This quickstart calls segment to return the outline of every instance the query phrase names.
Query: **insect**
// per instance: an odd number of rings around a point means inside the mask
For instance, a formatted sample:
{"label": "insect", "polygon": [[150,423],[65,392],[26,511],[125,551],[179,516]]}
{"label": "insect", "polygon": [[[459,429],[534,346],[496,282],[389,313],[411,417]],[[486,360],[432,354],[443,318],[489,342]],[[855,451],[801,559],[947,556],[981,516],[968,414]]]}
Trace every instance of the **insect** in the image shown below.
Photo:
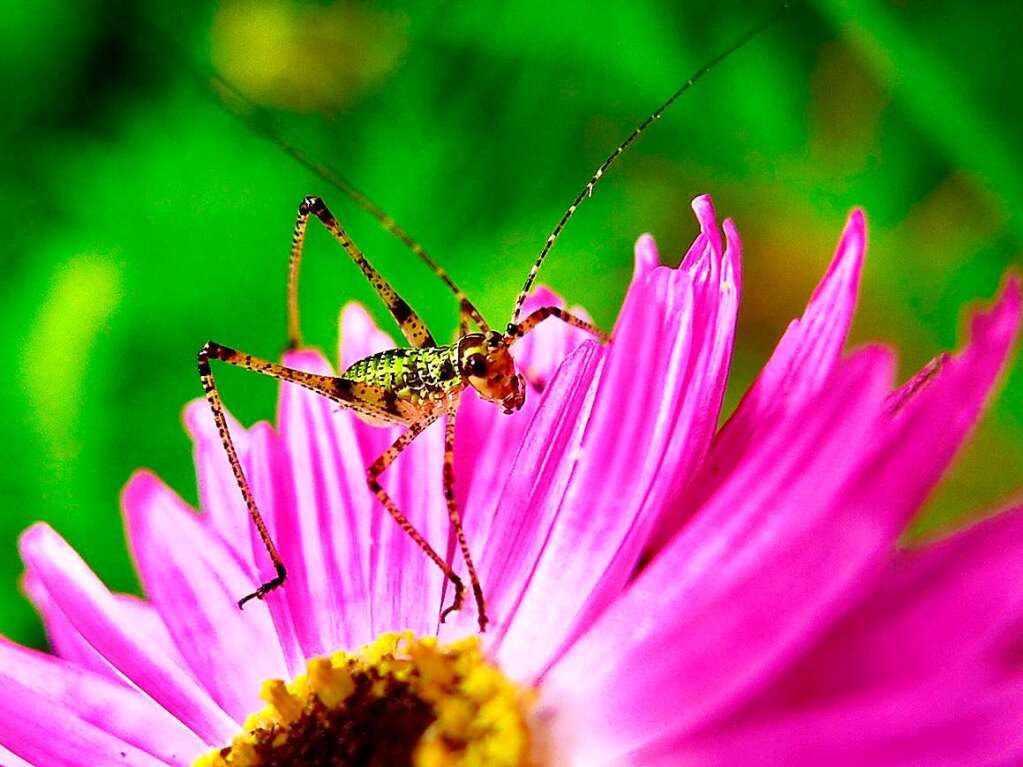
{"label": "insect", "polygon": [[[450,604],[441,611],[440,620],[463,607],[466,587],[450,565],[417,530],[381,485],[380,476],[427,427],[443,417],[445,421],[443,484],[449,518],[469,579],[476,605],[479,629],[484,632],[489,621],[483,592],[463,531],[454,493],[454,446],[455,422],[460,396],[469,389],[510,415],[523,406],[527,389],[523,375],[517,371],[509,349],[546,319],[555,318],[609,342],[609,336],[586,321],[556,306],[541,307],[522,317],[522,306],[544,261],[566,224],[618,157],[700,77],[776,21],[787,8],[787,4],[704,65],[650,115],[603,161],[558,221],[539,252],[516,299],[509,323],[499,330],[490,326],[466,295],[428,254],[386,214],[343,178],[306,159],[303,154],[276,135],[270,136],[290,154],[334,185],[375,218],[424,262],[457,298],[460,315],[460,333],[452,344],[438,344],[418,314],[407,304],[371,264],[321,198],[309,195],[299,205],[290,254],[288,281],[288,347],[301,346],[298,301],[298,275],[309,219],[319,220],[363,273],[398,325],[409,346],[389,349],[355,362],[338,376],[312,374],[263,359],[210,340],[198,352],[198,372],[228,460],[251,518],[275,568],[275,576],[238,601],[239,608],[252,599],[261,599],[286,582],[287,570],[263,520],[240,463],[210,364],[214,360],[303,386],[374,425],[406,427],[392,445],[366,469],[367,486],[399,526],[439,568],[455,590]],[[214,75],[214,86],[237,103],[246,99],[222,79]]]}

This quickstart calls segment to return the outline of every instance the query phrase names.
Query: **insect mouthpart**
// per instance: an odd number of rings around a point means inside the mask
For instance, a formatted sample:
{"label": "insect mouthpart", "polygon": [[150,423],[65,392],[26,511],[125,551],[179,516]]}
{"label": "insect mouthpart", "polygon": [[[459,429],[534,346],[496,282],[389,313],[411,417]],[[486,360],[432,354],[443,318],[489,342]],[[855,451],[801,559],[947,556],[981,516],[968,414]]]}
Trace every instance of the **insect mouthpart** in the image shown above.
{"label": "insect mouthpart", "polygon": [[526,388],[524,376],[520,373],[516,373],[512,381],[512,392],[502,400],[503,411],[505,415],[509,415],[519,410],[524,405]]}

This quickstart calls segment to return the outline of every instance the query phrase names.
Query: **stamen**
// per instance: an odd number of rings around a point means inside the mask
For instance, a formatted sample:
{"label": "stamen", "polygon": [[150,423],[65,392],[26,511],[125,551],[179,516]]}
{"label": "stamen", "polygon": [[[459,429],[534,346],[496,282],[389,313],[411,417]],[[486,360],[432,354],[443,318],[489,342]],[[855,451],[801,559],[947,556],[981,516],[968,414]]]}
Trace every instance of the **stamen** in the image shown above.
{"label": "stamen", "polygon": [[199,757],[193,767],[442,767],[537,767],[528,716],[536,695],[508,680],[501,671],[487,661],[476,636],[441,648],[433,637],[419,638],[407,633],[382,635],[377,641],[352,654],[344,651],[308,661],[307,672],[288,684],[278,679],[265,682],[260,695],[269,706],[247,718],[243,732],[228,746]]}

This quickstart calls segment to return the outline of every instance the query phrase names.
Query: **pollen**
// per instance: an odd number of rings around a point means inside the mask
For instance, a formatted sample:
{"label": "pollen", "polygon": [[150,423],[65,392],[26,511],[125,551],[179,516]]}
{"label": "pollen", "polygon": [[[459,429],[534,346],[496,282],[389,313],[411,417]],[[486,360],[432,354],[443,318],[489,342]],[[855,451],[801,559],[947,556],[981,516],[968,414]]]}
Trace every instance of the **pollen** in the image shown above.
{"label": "pollen", "polygon": [[529,717],[535,701],[535,691],[516,685],[487,660],[476,636],[440,647],[434,637],[417,638],[410,632],[386,634],[356,652],[340,651],[308,661],[306,672],[290,682],[267,680],[260,693],[267,706],[247,718],[242,732],[227,746],[210,752],[195,760],[193,767],[458,767],[538,767]]}

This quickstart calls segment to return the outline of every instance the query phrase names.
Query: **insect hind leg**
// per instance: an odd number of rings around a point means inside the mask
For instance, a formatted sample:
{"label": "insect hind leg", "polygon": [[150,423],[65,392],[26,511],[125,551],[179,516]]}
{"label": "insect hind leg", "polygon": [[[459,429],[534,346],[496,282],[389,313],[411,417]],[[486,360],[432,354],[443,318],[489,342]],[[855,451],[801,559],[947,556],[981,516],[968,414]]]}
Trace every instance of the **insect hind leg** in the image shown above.
{"label": "insect hind leg", "polygon": [[254,591],[238,600],[237,605],[241,609],[252,599],[262,599],[273,590],[283,585],[287,577],[287,572],[276,546],[262,517],[242,468],[228,425],[222,401],[210,365],[210,358],[221,359],[230,363],[236,352],[209,341],[200,350],[197,357],[198,370],[208,404],[211,411],[227,458],[251,518],[274,566],[275,576],[262,584]]}
{"label": "insect hind leg", "polygon": [[289,263],[288,290],[288,348],[298,348],[301,344],[298,299],[298,274],[309,218],[314,215],[333,236],[363,273],[398,325],[403,335],[414,348],[434,347],[436,343],[423,321],[369,262],[321,198],[308,195],[300,204],[293,234]]}
{"label": "insect hind leg", "polygon": [[197,357],[199,375],[227,457],[250,517],[275,568],[275,577],[260,585],[255,591],[239,600],[239,607],[243,607],[249,600],[263,598],[270,592],[283,584],[287,576],[286,569],[258,508],[244,473],[228,428],[224,407],[211,368],[210,360],[216,360],[279,380],[293,383],[366,416],[383,419],[393,418],[397,415],[387,409],[384,389],[367,384],[354,384],[341,378],[297,370],[209,341],[199,351]]}

